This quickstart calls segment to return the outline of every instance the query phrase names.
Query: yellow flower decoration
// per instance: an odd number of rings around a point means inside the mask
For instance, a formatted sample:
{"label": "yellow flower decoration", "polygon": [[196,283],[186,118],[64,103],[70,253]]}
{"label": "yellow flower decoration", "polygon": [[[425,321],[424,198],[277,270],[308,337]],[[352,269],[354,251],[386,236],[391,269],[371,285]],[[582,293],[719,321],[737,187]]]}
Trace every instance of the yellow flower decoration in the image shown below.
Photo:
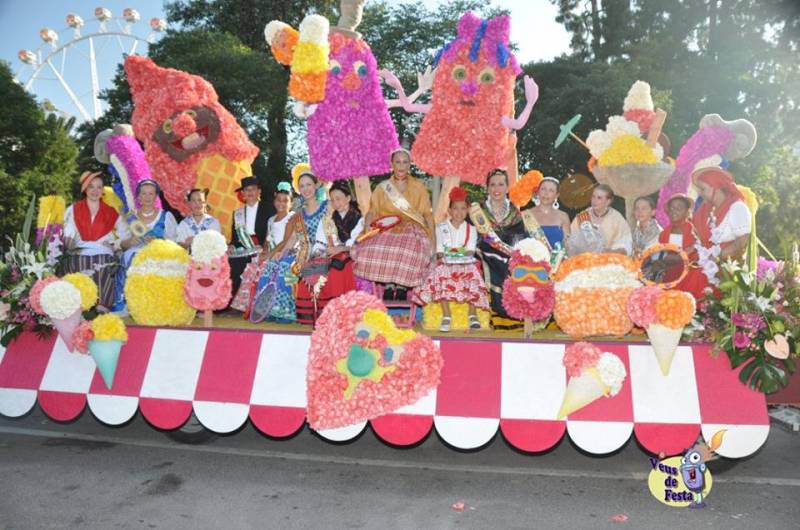
{"label": "yellow flower decoration", "polygon": [[91,321],[91,328],[94,334],[94,340],[117,340],[125,343],[128,339],[126,327],[123,321],[119,316],[112,314],[103,314]]}
{"label": "yellow flower decoration", "polygon": [[81,296],[81,311],[87,311],[97,304],[99,294],[97,285],[92,278],[85,274],[79,272],[68,274],[62,278],[63,280],[68,282],[77,288]]}
{"label": "yellow flower decoration", "polygon": [[56,195],[50,195],[39,198],[39,210],[37,216],[37,228],[42,229],[49,225],[59,225],[64,223],[64,215],[66,206],[63,197]]}
{"label": "yellow flower decoration", "polygon": [[122,211],[123,204],[121,200],[117,194],[113,190],[110,186],[105,186],[102,198],[102,201],[113,208],[118,212]]}
{"label": "yellow flower decoration", "polygon": [[292,169],[292,186],[295,192],[299,194],[299,181],[300,175],[306,172],[311,172],[311,167],[309,163],[304,162],[295,165]]}
{"label": "yellow flower decoration", "polygon": [[394,345],[403,344],[411,340],[418,334],[413,330],[404,330],[398,329],[390,316],[385,312],[375,309],[368,309],[364,314],[362,321],[373,330],[384,337],[388,343]]}
{"label": "yellow flower decoration", "polygon": [[650,148],[642,138],[628,134],[624,134],[619,136],[612,142],[611,146],[600,155],[598,162],[601,166],[616,166],[628,164],[656,164],[658,160],[652,148]]}

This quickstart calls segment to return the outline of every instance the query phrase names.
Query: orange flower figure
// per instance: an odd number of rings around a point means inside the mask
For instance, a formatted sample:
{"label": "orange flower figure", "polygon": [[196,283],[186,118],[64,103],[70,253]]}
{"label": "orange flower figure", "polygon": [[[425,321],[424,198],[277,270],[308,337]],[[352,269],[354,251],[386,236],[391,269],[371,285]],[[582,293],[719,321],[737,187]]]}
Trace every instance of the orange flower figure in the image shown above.
{"label": "orange flower figure", "polygon": [[185,215],[190,213],[183,197],[192,188],[209,188],[208,202],[229,240],[233,212],[239,205],[235,192],[242,177],[252,174],[251,164],[258,153],[258,148],[250,142],[245,132],[230,113],[220,104],[214,87],[201,77],[177,70],[159,67],[150,59],[138,56],[129,56],[124,63],[135,107],[132,120],[135,136],[144,143],[146,159],[169,204]]}

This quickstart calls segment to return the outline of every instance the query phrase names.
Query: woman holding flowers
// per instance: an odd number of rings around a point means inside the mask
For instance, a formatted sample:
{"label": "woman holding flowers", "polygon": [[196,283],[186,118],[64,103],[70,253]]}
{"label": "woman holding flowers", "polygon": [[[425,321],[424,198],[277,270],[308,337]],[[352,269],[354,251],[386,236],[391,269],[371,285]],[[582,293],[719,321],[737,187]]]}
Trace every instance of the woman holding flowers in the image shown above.
{"label": "woman holding flowers", "polygon": [[155,202],[161,187],[153,180],[147,179],[139,182],[136,188],[136,196],[140,205],[135,215],[135,219],[122,225],[119,235],[123,251],[117,276],[116,291],[116,298],[113,310],[120,311],[125,309],[124,289],[127,272],[135,256],[146,244],[155,239],[167,239],[175,242],[177,235],[177,223],[172,213],[156,207]]}
{"label": "woman holding flowers", "polygon": [[406,299],[406,289],[420,286],[427,276],[432,258],[434,227],[432,209],[428,190],[424,183],[411,175],[411,155],[406,149],[397,149],[391,155],[392,176],[376,187],[371,197],[370,208],[365,220],[367,226],[386,217],[392,217],[400,221],[364,240],[354,247],[352,254],[355,263],[354,270],[356,276],[374,282],[386,285],[384,298]]}
{"label": "woman holding flowers", "polygon": [[65,214],[64,231],[67,254],[65,265],[65,273],[83,272],[94,279],[99,288],[101,309],[110,309],[114,303],[116,286],[115,277],[117,266],[114,250],[118,242],[117,235],[124,231],[124,223],[116,210],[102,201],[104,190],[102,173],[91,173],[87,171],[81,175],[80,182],[83,198],[67,208]]}

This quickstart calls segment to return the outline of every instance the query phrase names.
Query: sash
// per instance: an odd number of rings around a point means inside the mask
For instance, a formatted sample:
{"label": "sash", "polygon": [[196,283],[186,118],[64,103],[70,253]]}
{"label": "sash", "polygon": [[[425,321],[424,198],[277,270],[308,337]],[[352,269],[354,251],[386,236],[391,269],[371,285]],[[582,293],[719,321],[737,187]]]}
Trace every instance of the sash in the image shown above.
{"label": "sash", "polygon": [[521,211],[524,226],[529,235],[537,239],[545,245],[547,249],[553,251],[546,236],[540,225],[534,216],[532,208],[528,208]]}
{"label": "sash", "polygon": [[391,179],[389,179],[379,184],[391,202],[401,213],[427,230],[424,218],[415,211],[411,209],[411,205],[399,190],[391,183]]}
{"label": "sash", "polygon": [[470,218],[477,231],[488,244],[497,250],[509,256],[514,251],[511,247],[505,243],[498,237],[481,206],[477,203],[473,203],[470,208],[469,212]]}

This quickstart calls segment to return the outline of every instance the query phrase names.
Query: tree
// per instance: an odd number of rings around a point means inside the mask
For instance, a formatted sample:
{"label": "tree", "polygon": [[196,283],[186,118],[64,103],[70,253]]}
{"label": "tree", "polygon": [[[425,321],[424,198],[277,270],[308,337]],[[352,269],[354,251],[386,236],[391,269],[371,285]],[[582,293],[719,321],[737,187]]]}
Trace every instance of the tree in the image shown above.
{"label": "tree", "polygon": [[6,106],[0,116],[0,210],[3,214],[0,218],[0,236],[4,239],[19,231],[32,195],[41,196],[50,194],[71,195],[71,189],[77,178],[77,166],[78,148],[70,133],[74,121],[50,115],[46,116],[33,97],[14,81],[8,64],[0,61],[0,98]]}

